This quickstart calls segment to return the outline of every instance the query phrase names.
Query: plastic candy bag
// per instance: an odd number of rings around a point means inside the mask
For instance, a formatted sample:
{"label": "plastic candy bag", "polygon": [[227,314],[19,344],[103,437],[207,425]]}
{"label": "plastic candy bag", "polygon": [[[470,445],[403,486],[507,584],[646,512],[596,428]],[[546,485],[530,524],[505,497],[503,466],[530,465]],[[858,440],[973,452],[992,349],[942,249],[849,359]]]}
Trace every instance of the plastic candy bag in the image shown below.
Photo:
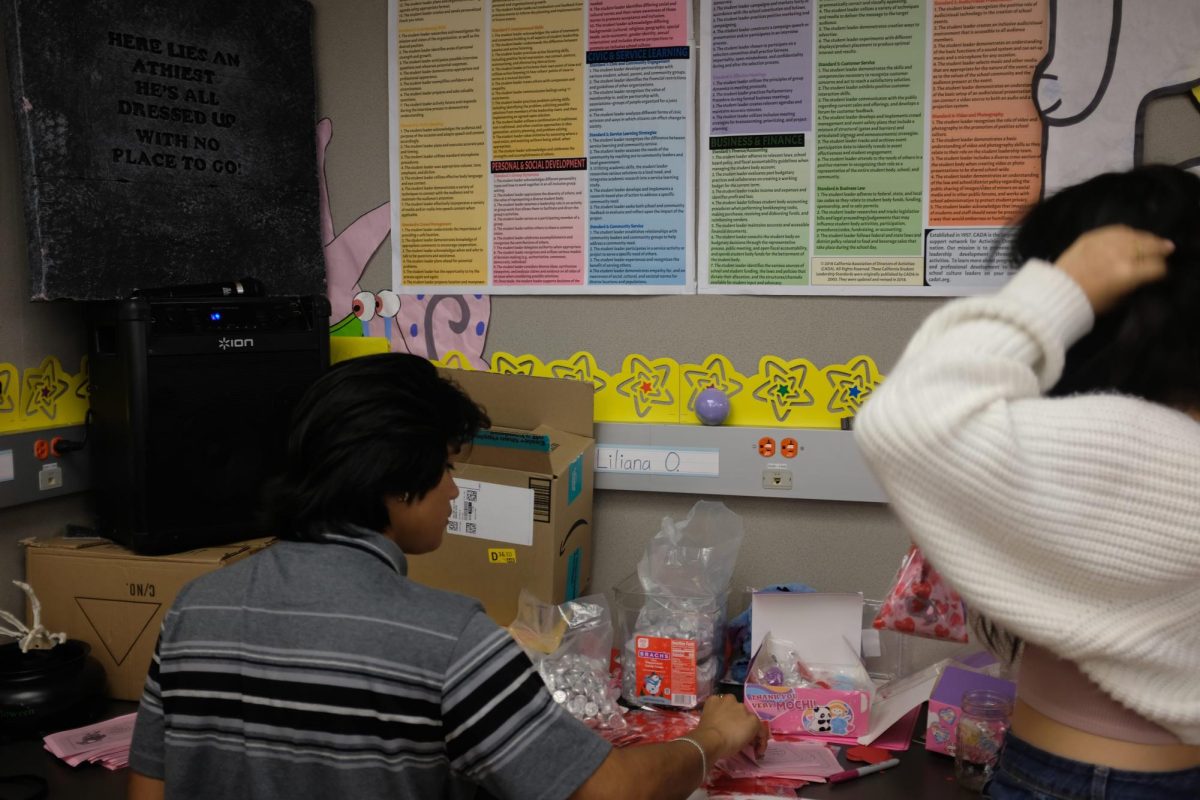
{"label": "plastic candy bag", "polygon": [[603,594],[583,597],[555,606],[544,603],[526,590],[521,590],[517,617],[508,630],[530,658],[554,700],[575,717],[591,727],[618,729],[624,727],[623,710],[615,702],[621,691],[610,673],[613,628],[611,614]]}
{"label": "plastic candy bag", "polygon": [[682,522],[666,516],[647,546],[635,575],[613,588],[620,633],[623,698],[630,704],[694,708],[710,695],[723,667],[724,630],[728,587],[744,532],[741,518],[720,502],[698,501]]}
{"label": "plastic candy bag", "polygon": [[660,531],[651,539],[638,566],[638,575],[642,585],[648,593],[672,596],[716,596],[726,593],[745,531],[741,518],[719,501],[697,501],[683,522],[664,516]]}
{"label": "plastic candy bag", "polygon": [[943,641],[966,642],[968,638],[965,606],[958,594],[946,584],[914,544],[904,557],[892,588],[882,605],[873,623],[873,628],[890,630]]}
{"label": "plastic candy bag", "polygon": [[769,631],[764,637],[750,670],[747,681],[778,689],[789,688],[822,689],[838,691],[861,691],[872,695],[875,687],[860,658],[849,644],[845,644],[842,663],[822,663],[807,661],[800,657],[795,644],[786,640],[775,638]]}

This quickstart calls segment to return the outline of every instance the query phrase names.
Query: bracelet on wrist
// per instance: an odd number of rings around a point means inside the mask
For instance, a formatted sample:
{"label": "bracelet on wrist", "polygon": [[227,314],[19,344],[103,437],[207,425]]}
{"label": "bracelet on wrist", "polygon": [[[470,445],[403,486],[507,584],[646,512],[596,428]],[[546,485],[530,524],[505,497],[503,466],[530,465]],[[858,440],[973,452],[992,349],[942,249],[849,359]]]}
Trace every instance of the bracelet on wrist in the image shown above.
{"label": "bracelet on wrist", "polygon": [[695,747],[699,752],[701,760],[701,774],[700,785],[703,785],[707,777],[709,771],[706,754],[702,745],[697,741],[689,736],[685,735],[677,738],[673,741],[686,741]]}

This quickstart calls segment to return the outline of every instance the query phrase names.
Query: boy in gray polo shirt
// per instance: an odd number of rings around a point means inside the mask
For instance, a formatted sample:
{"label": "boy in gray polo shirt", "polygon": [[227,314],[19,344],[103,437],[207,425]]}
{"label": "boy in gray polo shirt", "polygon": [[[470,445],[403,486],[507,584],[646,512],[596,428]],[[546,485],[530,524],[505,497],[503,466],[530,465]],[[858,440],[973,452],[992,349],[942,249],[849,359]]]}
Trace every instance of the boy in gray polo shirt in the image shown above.
{"label": "boy in gray polo shirt", "polygon": [[765,727],[731,697],[710,699],[694,732],[674,742],[615,750],[553,702],[523,651],[470,598],[422,586],[406,578],[406,556],[438,548],[456,494],[449,457],[489,423],[484,412],[424,359],[396,353],[355,359],[335,366],[310,389],[294,412],[286,470],[269,491],[268,520],[284,540],[253,557],[189,583],[165,618],[139,710],[131,754],[130,798],[420,798],[470,798],[478,795],[519,800],[685,798],[699,785],[710,764],[752,743],[765,748]]}

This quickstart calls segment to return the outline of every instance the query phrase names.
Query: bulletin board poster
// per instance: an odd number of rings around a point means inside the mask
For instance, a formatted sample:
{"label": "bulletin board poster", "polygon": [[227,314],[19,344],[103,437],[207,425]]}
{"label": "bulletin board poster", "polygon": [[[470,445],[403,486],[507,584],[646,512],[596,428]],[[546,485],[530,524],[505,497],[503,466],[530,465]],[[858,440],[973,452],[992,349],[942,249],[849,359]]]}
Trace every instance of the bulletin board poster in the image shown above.
{"label": "bulletin board poster", "polygon": [[690,40],[690,1],[683,0],[390,0],[390,139],[393,289],[402,293],[559,294],[666,294],[695,292],[695,50]]}
{"label": "bulletin board poster", "polygon": [[1048,0],[702,0],[699,45],[705,56],[700,79],[701,125],[698,226],[698,292],[713,293],[953,296],[994,291],[1011,277],[1006,251],[1009,226],[1042,193],[1042,124],[1029,87],[1049,44]]}

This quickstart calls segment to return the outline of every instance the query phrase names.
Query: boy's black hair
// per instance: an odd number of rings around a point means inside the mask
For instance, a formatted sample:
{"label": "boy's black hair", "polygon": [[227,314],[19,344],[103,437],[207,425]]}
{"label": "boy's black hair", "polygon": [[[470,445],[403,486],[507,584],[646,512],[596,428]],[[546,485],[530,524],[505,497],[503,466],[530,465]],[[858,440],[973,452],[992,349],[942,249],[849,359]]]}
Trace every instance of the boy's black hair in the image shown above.
{"label": "boy's black hair", "polygon": [[1068,351],[1063,376],[1049,394],[1062,395],[1093,391],[1116,391],[1182,409],[1200,408],[1200,252],[1200,177],[1168,165],[1138,167],[1127,172],[1103,174],[1066,189],[1033,206],[1018,224],[1009,256],[1016,267],[1033,257],[1054,262],[1078,236],[1089,230],[1111,224],[1122,224],[1168,238],[1175,243],[1166,279],[1140,287],[1112,309],[1097,317],[1094,328]]}
{"label": "boy's black hair", "polygon": [[350,532],[350,525],[380,531],[389,524],[385,498],[398,496],[408,501],[421,499],[442,480],[450,454],[471,441],[479,429],[491,426],[485,411],[454,383],[440,376],[430,361],[409,354],[389,353],[355,358],[336,364],[310,387],[294,409],[288,438],[285,471],[268,484],[263,519],[267,531],[283,538],[311,540],[328,531]]}

